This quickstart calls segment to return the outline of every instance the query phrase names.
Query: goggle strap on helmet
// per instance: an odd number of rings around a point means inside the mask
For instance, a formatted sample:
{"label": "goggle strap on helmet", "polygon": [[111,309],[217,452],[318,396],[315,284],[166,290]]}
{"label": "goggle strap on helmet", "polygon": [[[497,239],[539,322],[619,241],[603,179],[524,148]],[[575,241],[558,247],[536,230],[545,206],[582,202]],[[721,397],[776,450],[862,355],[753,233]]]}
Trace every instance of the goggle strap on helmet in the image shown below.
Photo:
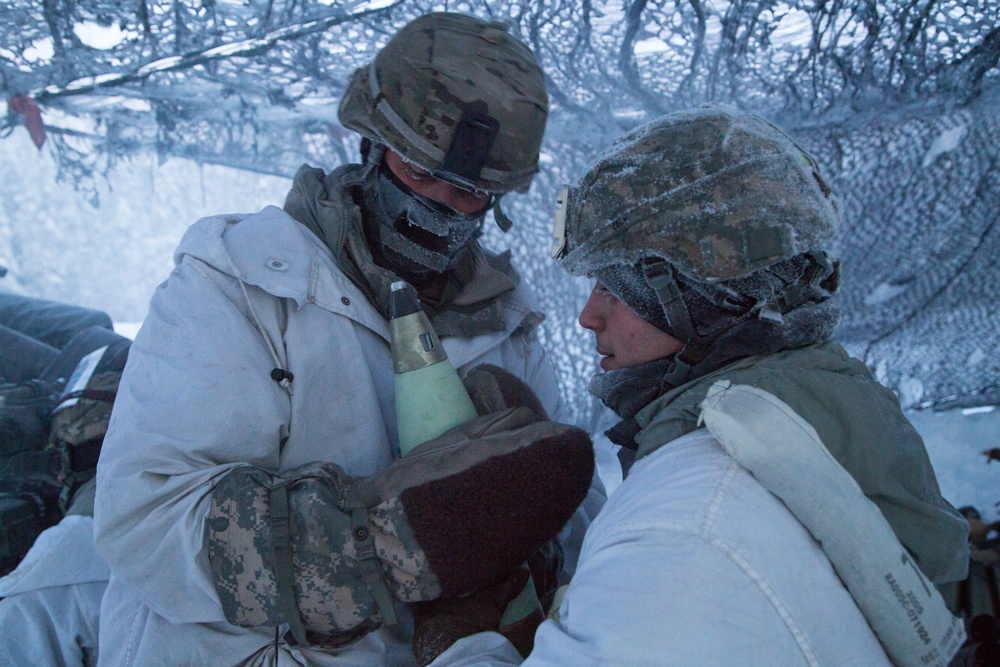
{"label": "goggle strap on helmet", "polygon": [[557,206],[554,217],[554,225],[553,234],[554,240],[551,255],[552,259],[560,261],[566,253],[567,243],[566,229],[568,212],[569,212],[570,187],[564,184],[557,199]]}
{"label": "goggle strap on helmet", "polygon": [[[375,110],[382,114],[385,119],[404,139],[412,147],[425,155],[435,163],[443,166],[448,155],[432,143],[412,130],[403,119],[390,105],[381,92],[376,69],[376,61],[372,60],[368,67],[369,73],[368,77],[370,92]],[[478,177],[497,183],[520,182],[538,171],[537,166],[532,169],[520,172],[505,172],[485,167],[479,169]],[[437,178],[445,175],[433,173],[440,170],[429,169]],[[455,146],[455,140],[459,138],[457,133],[448,152]],[[495,133],[499,133],[498,125]]]}
{"label": "goggle strap on helmet", "polygon": [[375,60],[373,60],[369,65],[369,82],[372,99],[376,110],[380,112],[393,128],[403,136],[406,141],[419,151],[439,163],[444,159],[445,154],[433,144],[412,130],[389,104],[380,91]]}

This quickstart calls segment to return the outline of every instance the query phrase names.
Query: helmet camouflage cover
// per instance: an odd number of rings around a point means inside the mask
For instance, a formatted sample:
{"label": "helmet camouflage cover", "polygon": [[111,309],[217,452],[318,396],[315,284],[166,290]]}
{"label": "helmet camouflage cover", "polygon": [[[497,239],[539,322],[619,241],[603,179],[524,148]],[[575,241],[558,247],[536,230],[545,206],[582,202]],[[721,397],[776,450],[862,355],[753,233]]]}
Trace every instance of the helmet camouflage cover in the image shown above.
{"label": "helmet camouflage cover", "polygon": [[[340,104],[339,117],[342,125],[388,147],[436,176],[462,184],[473,180],[477,188],[498,193],[527,189],[538,168],[538,156],[547,116],[548,102],[544,76],[530,48],[509,33],[504,23],[484,21],[461,13],[436,12],[419,17],[402,28],[376,56],[370,64],[355,71]],[[454,139],[463,135],[463,127],[474,127],[468,146],[486,153],[485,158],[454,179],[448,165]]]}
{"label": "helmet camouflage cover", "polygon": [[778,128],[759,117],[716,106],[706,106],[693,110],[670,114],[634,130],[607,149],[577,186],[563,190],[557,216],[555,257],[571,274],[586,274],[611,264],[632,264],[646,257],[660,257],[695,281],[714,283],[743,277],[779,261],[817,248],[832,237],[840,220],[840,205],[821,175],[814,159]]}

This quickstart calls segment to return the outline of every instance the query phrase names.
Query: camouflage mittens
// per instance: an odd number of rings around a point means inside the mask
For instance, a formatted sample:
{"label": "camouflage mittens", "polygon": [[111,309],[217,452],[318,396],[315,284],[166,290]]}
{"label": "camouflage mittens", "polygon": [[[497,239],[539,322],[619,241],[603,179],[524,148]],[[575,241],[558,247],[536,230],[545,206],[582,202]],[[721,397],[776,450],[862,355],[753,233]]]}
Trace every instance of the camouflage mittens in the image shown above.
{"label": "camouflage mittens", "polygon": [[532,551],[556,535],[586,495],[594,472],[593,451],[586,433],[573,427],[542,420],[529,408],[519,407],[473,419],[418,447],[385,470],[368,478],[352,479],[337,465],[314,462],[279,477],[250,466],[234,469],[216,484],[208,522],[209,555],[221,603],[229,621],[242,627],[275,626],[288,621],[298,642],[335,647],[355,640],[383,623],[394,623],[393,601],[414,602],[461,595],[495,584],[520,566]]}

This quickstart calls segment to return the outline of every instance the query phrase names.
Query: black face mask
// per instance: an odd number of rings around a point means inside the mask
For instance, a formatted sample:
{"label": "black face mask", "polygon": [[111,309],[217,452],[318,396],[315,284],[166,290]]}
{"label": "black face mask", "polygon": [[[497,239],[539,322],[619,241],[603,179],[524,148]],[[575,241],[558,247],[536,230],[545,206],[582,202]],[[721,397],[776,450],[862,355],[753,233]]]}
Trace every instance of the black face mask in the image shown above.
{"label": "black face mask", "polygon": [[433,273],[444,273],[458,264],[467,252],[472,241],[480,235],[488,206],[481,212],[468,215],[462,214],[417,193],[395,178],[384,163],[377,168],[371,170],[362,183],[365,205],[378,222],[380,243],[387,258],[400,265],[401,272],[413,275],[425,275]]}

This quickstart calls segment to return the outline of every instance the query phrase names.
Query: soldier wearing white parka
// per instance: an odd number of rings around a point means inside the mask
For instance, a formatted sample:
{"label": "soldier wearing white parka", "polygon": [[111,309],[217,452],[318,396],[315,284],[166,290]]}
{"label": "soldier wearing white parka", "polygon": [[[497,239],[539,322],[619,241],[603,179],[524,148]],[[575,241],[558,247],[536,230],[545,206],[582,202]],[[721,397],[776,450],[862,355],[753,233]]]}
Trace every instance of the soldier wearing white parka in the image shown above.
{"label": "soldier wearing white parka", "polygon": [[[764,119],[720,107],[709,106],[664,117],[634,130],[605,151],[576,186],[564,190],[556,220],[555,259],[571,273],[595,277],[597,283],[578,321],[594,334],[601,369],[589,387],[623,420],[607,433],[626,452],[627,475],[588,530],[575,576],[539,631],[525,666],[778,665],[946,665],[965,637],[960,621],[951,616],[931,584],[964,578],[968,559],[965,522],[941,495],[923,443],[890,391],[876,381],[866,367],[831,340],[838,317],[835,298],[840,269],[827,246],[840,222],[840,206],[812,157]],[[509,643],[495,633],[481,632],[457,640],[432,665],[522,665]]]}
{"label": "soldier wearing white parka", "polygon": [[[496,202],[507,192],[527,189],[536,170],[547,108],[543,76],[530,50],[501,25],[453,13],[432,13],[409,23],[350,81],[339,111],[342,124],[363,134],[364,165],[347,165],[328,173],[307,166],[299,170],[283,209],[269,207],[256,214],[215,216],[190,227],[175,254],[176,268],[154,295],[146,321],[134,341],[98,470],[95,530],[98,548],[113,572],[102,606],[100,662],[109,665],[213,664],[412,665],[410,602],[461,590],[447,547],[435,562],[425,522],[422,529],[414,508],[428,507],[434,479],[413,481],[408,458],[399,461],[387,319],[390,285],[402,278],[414,285],[451,362],[463,375],[483,362],[497,366],[501,385],[512,377],[532,388],[538,408],[517,407],[460,431],[463,453],[497,439],[530,458],[554,443],[591,486],[593,455],[582,432],[547,421],[561,411],[554,372],[535,334],[542,317],[507,254],[491,254],[477,243],[489,207],[505,222]],[[580,501],[574,488],[551,514],[535,497],[515,502],[540,508],[536,523],[554,535]],[[580,509],[561,533],[570,572],[588,515]],[[525,558],[516,539],[494,549],[509,560]],[[510,481],[550,491],[530,472]],[[589,513],[604,500],[599,481],[588,496]],[[425,588],[401,588],[395,576],[425,582]],[[441,512],[442,525],[448,526],[449,509],[466,510],[456,502]]]}

